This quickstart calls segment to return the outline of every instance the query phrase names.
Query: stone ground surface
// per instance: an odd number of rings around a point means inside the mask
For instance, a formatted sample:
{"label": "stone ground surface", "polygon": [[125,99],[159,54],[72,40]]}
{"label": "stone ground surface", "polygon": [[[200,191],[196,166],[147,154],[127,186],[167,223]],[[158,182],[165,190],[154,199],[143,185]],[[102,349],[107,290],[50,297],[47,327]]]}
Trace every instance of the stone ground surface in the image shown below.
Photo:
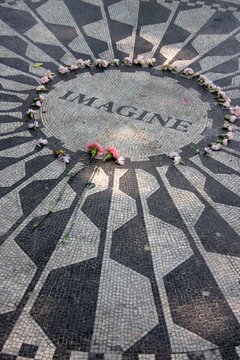
{"label": "stone ground surface", "polygon": [[[190,66],[204,74],[223,88],[231,98],[234,105],[240,104],[240,0],[223,1],[203,0],[157,0],[153,1],[127,0],[0,0],[1,88],[0,159],[1,163],[0,292],[0,359],[40,359],[177,360],[240,360],[240,234],[239,126],[235,131],[235,138],[227,148],[210,156],[203,156],[203,148],[220,134],[226,112],[218,106],[216,99],[193,80],[186,79],[180,72],[175,75],[160,72],[162,62],[175,63],[180,69]],[[39,116],[41,127],[36,132],[27,129],[25,113],[35,95],[34,89],[46,68],[56,72],[59,65],[69,65],[79,58],[121,58],[139,54],[157,57],[154,69],[131,67],[110,68],[104,71],[94,69],[55,77]],[[111,162],[103,164],[97,158],[71,182],[67,184],[67,172],[78,170],[87,158],[86,145],[93,140],[116,147],[127,159],[124,167]],[[64,146],[73,158],[68,167],[53,157],[52,150]],[[186,166],[175,166],[167,156],[170,150],[180,151]],[[48,137],[49,145],[42,149],[35,148],[35,137]],[[52,213],[35,232],[33,226],[52,207]],[[95,188],[87,189],[84,184],[94,175]],[[52,206],[64,186],[65,191],[57,206]],[[65,245],[59,244],[69,229],[69,237]],[[35,62],[43,62],[42,70],[32,67]],[[94,171],[96,164],[101,167],[98,173]]]}

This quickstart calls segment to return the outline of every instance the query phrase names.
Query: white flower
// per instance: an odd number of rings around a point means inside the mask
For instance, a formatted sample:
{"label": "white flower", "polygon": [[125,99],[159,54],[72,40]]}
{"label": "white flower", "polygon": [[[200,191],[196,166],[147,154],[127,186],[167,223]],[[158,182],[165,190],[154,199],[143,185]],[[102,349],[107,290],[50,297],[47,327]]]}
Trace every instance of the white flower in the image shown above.
{"label": "white flower", "polygon": [[225,146],[229,145],[228,144],[228,140],[229,139],[225,138],[222,140],[222,144]]}
{"label": "white flower", "polygon": [[39,127],[39,124],[37,120],[36,120],[33,122],[28,124],[28,128],[31,129],[35,129]]}
{"label": "white flower", "polygon": [[234,135],[232,131],[229,131],[229,133],[228,131],[226,135],[228,140],[233,140],[234,136]]}
{"label": "white flower", "polygon": [[116,161],[116,163],[120,165],[124,165],[125,159],[124,157],[120,156]]}
{"label": "white flower", "polygon": [[172,159],[175,157],[178,157],[179,155],[177,152],[173,151],[169,153],[168,157]]}
{"label": "white flower", "polygon": [[40,147],[44,146],[48,144],[48,140],[46,139],[40,138],[36,140],[36,145]]}
{"label": "white flower", "polygon": [[221,145],[220,143],[214,143],[216,144],[212,144],[211,147],[212,150],[216,151],[220,150],[222,146]]}
{"label": "white flower", "polygon": [[138,59],[134,59],[134,62],[133,60],[134,64],[139,65],[143,65],[141,66],[145,65],[145,62],[143,58],[136,58]]}
{"label": "white flower", "polygon": [[236,116],[234,115],[230,115],[229,120],[231,123],[235,122],[236,118]]}
{"label": "white flower", "polygon": [[40,100],[37,100],[35,104],[36,106],[41,107],[42,104]]}
{"label": "white flower", "polygon": [[64,154],[66,155],[59,155],[58,158],[59,160],[67,164],[70,162],[71,158],[69,154]]}
{"label": "white flower", "polygon": [[61,66],[58,68],[58,72],[61,74],[64,74],[68,72],[69,72],[69,71],[68,67]]}
{"label": "white flower", "polygon": [[35,113],[36,115],[36,110],[30,109],[28,109],[26,113],[31,119],[34,119]]}
{"label": "white flower", "polygon": [[40,85],[36,87],[36,91],[47,91],[47,89],[44,85]]}
{"label": "white flower", "polygon": [[174,164],[177,165],[179,164],[181,160],[181,156],[175,156],[174,159]]}
{"label": "white flower", "polygon": [[231,107],[230,106],[231,100],[226,100],[222,105],[227,108]]}
{"label": "white flower", "polygon": [[100,59],[98,59],[95,61],[95,65],[99,67],[99,68],[104,67],[105,68],[109,65],[108,61]]}
{"label": "white flower", "polygon": [[120,60],[118,59],[114,59],[113,62],[114,65],[119,66],[120,62]]}
{"label": "white flower", "polygon": [[78,59],[76,62],[76,64],[79,66],[77,67],[84,68],[85,68],[85,63],[82,59]]}
{"label": "white flower", "polygon": [[90,67],[91,67],[91,60],[89,59],[84,61],[85,66]]}
{"label": "white flower", "polygon": [[77,70],[78,69],[78,65],[77,64],[73,64],[68,68],[72,71]]}
{"label": "white flower", "polygon": [[54,76],[54,72],[53,74],[50,70],[47,70],[46,74],[45,72],[45,76],[46,76],[51,80],[52,80]]}
{"label": "white flower", "polygon": [[133,61],[133,59],[129,57],[125,57],[123,60],[124,64],[130,66],[132,65]]}
{"label": "white flower", "polygon": [[40,94],[39,97],[39,101],[43,102],[45,98],[44,96]]}
{"label": "white flower", "polygon": [[190,75],[193,75],[194,74],[194,70],[191,68],[186,68],[183,70],[183,74],[188,75],[186,76]]}
{"label": "white flower", "polygon": [[212,153],[212,149],[210,147],[206,147],[205,146],[204,151],[206,154],[211,154]]}
{"label": "white flower", "polygon": [[156,58],[150,58],[146,60],[146,65],[149,66],[153,66],[156,61]]}

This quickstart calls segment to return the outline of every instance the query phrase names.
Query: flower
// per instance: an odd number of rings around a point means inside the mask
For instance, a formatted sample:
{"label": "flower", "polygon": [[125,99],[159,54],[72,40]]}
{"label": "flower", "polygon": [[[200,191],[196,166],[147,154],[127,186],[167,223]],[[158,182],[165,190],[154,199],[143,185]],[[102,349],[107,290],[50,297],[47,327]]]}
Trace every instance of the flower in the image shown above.
{"label": "flower", "polygon": [[91,67],[91,61],[89,58],[88,60],[84,60],[84,65],[88,67]]}
{"label": "flower", "polygon": [[29,117],[32,119],[34,119],[34,118],[36,111],[37,110],[34,110],[30,108],[29,108],[26,113],[28,116]]}
{"label": "flower", "polygon": [[177,70],[177,66],[170,64],[163,64],[161,67],[163,71],[167,71],[168,70],[174,72],[178,71]]}
{"label": "flower", "polygon": [[48,140],[47,139],[39,138],[38,140],[37,138],[36,144],[38,147],[42,147],[48,144]]}
{"label": "flower", "polygon": [[235,122],[235,121],[237,117],[234,115],[233,115],[227,114],[229,115],[225,115],[224,119],[230,121],[231,123]]}
{"label": "flower", "polygon": [[156,60],[156,58],[150,58],[146,60],[146,65],[149,66],[153,66],[155,64]]}
{"label": "flower", "polygon": [[175,157],[178,157],[179,155],[177,152],[173,151],[169,153],[168,157],[172,159]]}
{"label": "flower", "polygon": [[44,96],[40,94],[39,97],[39,101],[43,102],[45,99],[45,97]]}
{"label": "flower", "polygon": [[113,64],[117,66],[119,66],[120,62],[120,60],[118,59],[114,59],[112,63]]}
{"label": "flower", "polygon": [[78,69],[78,65],[77,64],[73,64],[68,68],[72,71],[74,71]]}
{"label": "flower", "polygon": [[220,143],[214,143],[216,144],[212,144],[211,147],[212,150],[216,151],[220,150],[222,146],[221,145]]}
{"label": "flower", "polygon": [[228,140],[233,140],[234,136],[233,132],[232,131],[228,131],[230,132],[227,132],[226,136]]}
{"label": "flower", "polygon": [[228,139],[226,138],[225,137],[222,141],[222,145],[227,146],[228,142]]}
{"label": "flower", "polygon": [[107,68],[109,64],[108,61],[100,59],[97,59],[95,62],[96,66],[100,68],[102,67]]}
{"label": "flower", "polygon": [[49,82],[49,80],[48,76],[44,75],[44,76],[40,78],[40,80],[41,84],[45,84]]}
{"label": "flower", "polygon": [[147,64],[145,63],[144,59],[139,57],[140,58],[134,59],[133,63],[134,61],[134,64],[138,65],[142,65],[143,66]]}
{"label": "flower", "polygon": [[124,157],[120,156],[116,161],[116,163],[120,165],[124,165],[125,159]]}
{"label": "flower", "polygon": [[230,106],[231,100],[226,100],[222,105],[227,108],[231,107]]}
{"label": "flower", "polygon": [[53,149],[53,154],[56,156],[65,155],[66,153],[67,152],[63,149],[55,149],[54,151]]}
{"label": "flower", "polygon": [[107,146],[106,149],[106,154],[103,160],[104,162],[113,158],[117,160],[120,156],[119,152],[118,151],[115,147]]}
{"label": "flower", "polygon": [[231,115],[233,115],[237,117],[238,119],[240,116],[240,106],[234,106],[236,107],[231,107],[230,110]]}
{"label": "flower", "polygon": [[67,164],[70,162],[71,158],[69,154],[64,154],[66,155],[59,155],[58,158],[59,160]]}
{"label": "flower", "polygon": [[39,124],[37,120],[36,120],[33,122],[28,124],[28,128],[31,129],[35,129],[39,127]]}
{"label": "flower", "polygon": [[204,153],[207,154],[211,154],[212,153],[212,149],[209,147],[205,147],[204,149]]}
{"label": "flower", "polygon": [[58,70],[60,74],[64,74],[70,71],[69,70],[67,67],[61,66],[58,68]]}
{"label": "flower", "polygon": [[132,65],[133,61],[133,59],[129,57],[125,57],[123,60],[124,64],[130,66]]}
{"label": "flower", "polygon": [[192,75],[194,74],[194,70],[191,68],[186,68],[183,70],[183,74],[187,76]]}
{"label": "flower", "polygon": [[44,85],[40,85],[36,87],[36,91],[47,91],[47,89]]}
{"label": "flower", "polygon": [[85,61],[84,63],[83,59],[78,59],[76,62],[77,66],[80,68],[85,68]]}
{"label": "flower", "polygon": [[92,157],[99,156],[103,155],[104,151],[103,147],[101,146],[102,145],[96,142],[91,142],[93,143],[89,143],[87,147],[88,148],[88,152],[90,152]]}
{"label": "flower", "polygon": [[181,160],[181,156],[175,156],[174,159],[174,165],[178,165],[179,164]]}
{"label": "flower", "polygon": [[42,104],[40,100],[37,100],[35,104],[36,106],[41,107]]}
{"label": "flower", "polygon": [[54,76],[54,72],[53,74],[50,70],[47,70],[46,74],[45,72],[45,76],[46,76],[51,80],[52,80]]}

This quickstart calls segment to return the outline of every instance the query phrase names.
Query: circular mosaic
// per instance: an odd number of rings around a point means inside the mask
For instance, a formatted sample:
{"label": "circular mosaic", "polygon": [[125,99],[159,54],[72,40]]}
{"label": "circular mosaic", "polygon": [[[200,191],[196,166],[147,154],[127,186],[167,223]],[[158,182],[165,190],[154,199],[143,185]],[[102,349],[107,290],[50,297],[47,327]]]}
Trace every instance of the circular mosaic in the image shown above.
{"label": "circular mosaic", "polygon": [[121,72],[117,70],[98,73],[93,76],[89,73],[78,74],[77,77],[66,82],[60,81],[54,88],[48,96],[45,109],[48,111],[40,114],[48,133],[57,137],[63,142],[66,147],[74,151],[78,149],[85,150],[89,142],[95,140],[105,145],[113,144],[127,157],[137,160],[145,159],[149,156],[167,153],[174,148],[178,149],[192,142],[197,144],[202,138],[201,134],[205,127],[210,126],[210,121],[207,116],[207,112],[210,108],[209,104],[202,101],[198,92],[191,88],[185,88],[177,80],[167,76],[162,77],[152,76],[147,72],[143,71],[131,72]]}

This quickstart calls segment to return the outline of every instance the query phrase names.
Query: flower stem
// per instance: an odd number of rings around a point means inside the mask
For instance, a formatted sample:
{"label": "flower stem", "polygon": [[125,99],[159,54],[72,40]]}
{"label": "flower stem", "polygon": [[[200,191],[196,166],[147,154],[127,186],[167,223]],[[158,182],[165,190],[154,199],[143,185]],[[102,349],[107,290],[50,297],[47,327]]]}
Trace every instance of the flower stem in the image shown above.
{"label": "flower stem", "polygon": [[[77,214],[79,208],[80,208],[83,195],[85,191],[83,191],[83,192],[74,210],[71,222],[67,231],[64,233],[63,238],[60,242],[61,245],[64,245],[67,241],[70,233],[72,229],[76,222]],[[94,170],[88,181],[85,185],[84,190],[87,189],[87,188],[89,189],[95,186],[95,185],[92,181],[94,177],[100,169],[99,165],[94,168]],[[92,185],[94,186],[91,186]]]}

